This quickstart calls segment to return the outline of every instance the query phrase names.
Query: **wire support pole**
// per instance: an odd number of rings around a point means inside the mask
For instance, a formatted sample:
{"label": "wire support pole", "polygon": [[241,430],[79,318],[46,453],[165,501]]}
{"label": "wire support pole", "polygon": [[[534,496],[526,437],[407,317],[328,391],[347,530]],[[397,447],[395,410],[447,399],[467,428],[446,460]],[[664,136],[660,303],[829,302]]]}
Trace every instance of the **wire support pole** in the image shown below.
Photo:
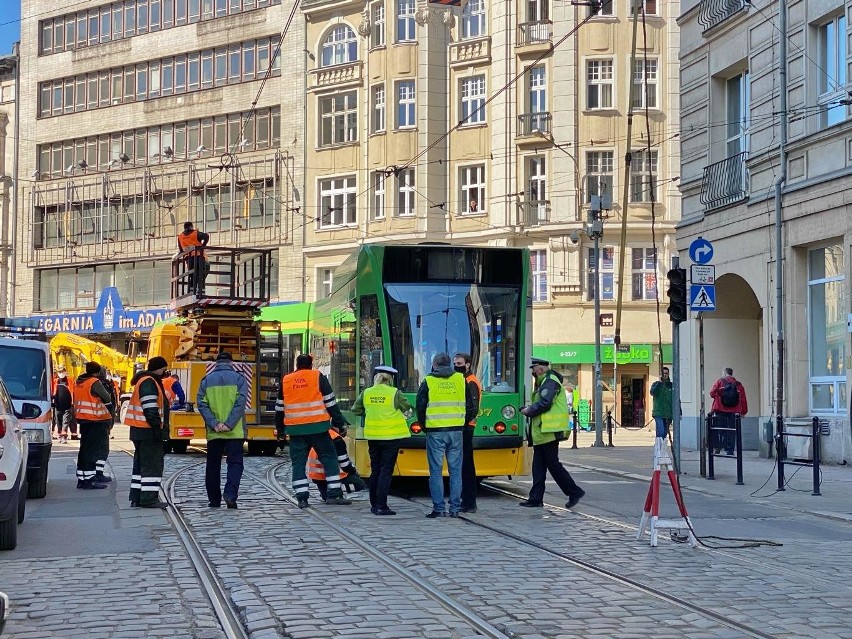
{"label": "wire support pole", "polygon": [[[593,232],[595,263],[594,313],[595,333],[594,392],[593,396],[595,423],[595,439],[594,446],[604,446],[603,437],[602,407],[601,348],[600,305],[600,260],[599,246],[601,233]],[[600,217],[600,210],[594,213]]]}

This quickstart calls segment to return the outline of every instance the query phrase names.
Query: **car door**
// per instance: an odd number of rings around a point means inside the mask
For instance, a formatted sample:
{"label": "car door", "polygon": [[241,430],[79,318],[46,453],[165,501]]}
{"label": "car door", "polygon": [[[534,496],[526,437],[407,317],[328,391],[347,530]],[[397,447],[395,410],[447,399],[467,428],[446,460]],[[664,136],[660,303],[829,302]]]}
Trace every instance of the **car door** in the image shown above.
{"label": "car door", "polygon": [[23,430],[14,413],[14,408],[10,397],[4,384],[0,381],[0,416],[5,418],[8,426],[5,443],[7,445],[15,446],[19,453],[19,458],[26,462],[26,455],[27,447],[24,441]]}

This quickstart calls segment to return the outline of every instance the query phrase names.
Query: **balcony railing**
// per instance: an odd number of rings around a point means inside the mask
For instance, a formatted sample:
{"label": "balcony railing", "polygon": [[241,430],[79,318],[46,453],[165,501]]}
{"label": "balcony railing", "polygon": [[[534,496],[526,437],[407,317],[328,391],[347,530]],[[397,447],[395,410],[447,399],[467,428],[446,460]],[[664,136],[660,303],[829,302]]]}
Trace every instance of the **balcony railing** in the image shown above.
{"label": "balcony railing", "polygon": [[550,43],[552,39],[553,27],[551,20],[541,20],[534,22],[522,23],[518,25],[517,40],[517,46],[524,46],[545,43]]}
{"label": "balcony railing", "polygon": [[747,154],[744,152],[705,167],[702,184],[701,201],[705,206],[706,211],[723,207],[743,200],[748,197],[748,190],[746,160]]}
{"label": "balcony railing", "polygon": [[720,24],[740,11],[747,7],[747,0],[702,0],[700,7],[698,20],[706,31]]}
{"label": "balcony railing", "polygon": [[518,136],[528,136],[540,134],[549,135],[551,131],[552,114],[549,112],[537,112],[518,115]]}
{"label": "balcony railing", "polygon": [[529,200],[523,202],[525,226],[530,227],[539,226],[550,222],[550,200]]}

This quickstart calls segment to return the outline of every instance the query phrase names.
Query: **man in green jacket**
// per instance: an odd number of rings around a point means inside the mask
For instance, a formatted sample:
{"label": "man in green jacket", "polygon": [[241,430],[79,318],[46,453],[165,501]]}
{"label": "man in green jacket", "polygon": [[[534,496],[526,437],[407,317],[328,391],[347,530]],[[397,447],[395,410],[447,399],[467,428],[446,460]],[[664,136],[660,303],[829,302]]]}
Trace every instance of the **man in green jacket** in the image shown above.
{"label": "man in green jacket", "polygon": [[551,370],[549,361],[533,357],[531,368],[536,381],[531,405],[522,409],[521,413],[529,418],[533,451],[532,475],[533,481],[528,499],[519,503],[525,507],[542,507],[547,471],[568,498],[566,508],[573,508],[586,493],[574,481],[570,474],[562,465],[559,459],[559,441],[565,439],[568,427],[569,411],[566,391],[562,384],[563,378],[558,372]]}
{"label": "man in green jacket", "polygon": [[[236,509],[240,482],[243,471],[243,444],[245,437],[244,418],[246,405],[249,398],[249,390],[246,378],[235,369],[230,352],[223,351],[218,354],[214,367],[201,381],[197,395],[198,409],[204,420],[207,430],[207,441],[206,487],[210,508],[220,508],[223,496],[228,509]],[[220,476],[223,453],[227,455],[227,474],[223,494]]]}
{"label": "man in green jacket", "polygon": [[653,398],[652,415],[654,419],[656,427],[656,437],[667,437],[673,417],[672,399],[673,385],[669,377],[669,367],[663,367],[661,371],[661,379],[652,384],[650,390],[650,394]]}

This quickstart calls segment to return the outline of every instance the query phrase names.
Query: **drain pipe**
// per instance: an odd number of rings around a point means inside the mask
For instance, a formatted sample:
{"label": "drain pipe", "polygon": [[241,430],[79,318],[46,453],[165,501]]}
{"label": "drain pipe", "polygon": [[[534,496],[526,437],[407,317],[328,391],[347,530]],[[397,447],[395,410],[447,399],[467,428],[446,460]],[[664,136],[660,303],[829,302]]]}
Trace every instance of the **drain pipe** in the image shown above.
{"label": "drain pipe", "polygon": [[21,128],[20,113],[21,98],[20,89],[21,67],[20,41],[13,43],[13,54],[16,59],[15,84],[15,131],[13,155],[13,188],[11,201],[10,232],[11,245],[12,249],[8,254],[9,265],[8,296],[8,317],[15,317],[16,311],[17,283],[17,269],[18,253],[16,249],[23,245],[23,240],[19,245],[17,239],[17,220],[19,213],[18,207],[19,179],[20,133]]}
{"label": "drain pipe", "polygon": [[[783,213],[782,198],[787,176],[787,151],[788,129],[787,98],[787,0],[779,0],[779,28],[780,32],[779,45],[780,125],[779,159],[780,171],[775,183],[775,268],[776,294],[775,311],[777,359],[776,370],[775,406],[777,447],[779,454],[783,448],[782,433],[784,428],[783,413],[784,387],[784,314],[782,305],[783,301]],[[783,490],[783,472],[779,466],[779,489]]]}

